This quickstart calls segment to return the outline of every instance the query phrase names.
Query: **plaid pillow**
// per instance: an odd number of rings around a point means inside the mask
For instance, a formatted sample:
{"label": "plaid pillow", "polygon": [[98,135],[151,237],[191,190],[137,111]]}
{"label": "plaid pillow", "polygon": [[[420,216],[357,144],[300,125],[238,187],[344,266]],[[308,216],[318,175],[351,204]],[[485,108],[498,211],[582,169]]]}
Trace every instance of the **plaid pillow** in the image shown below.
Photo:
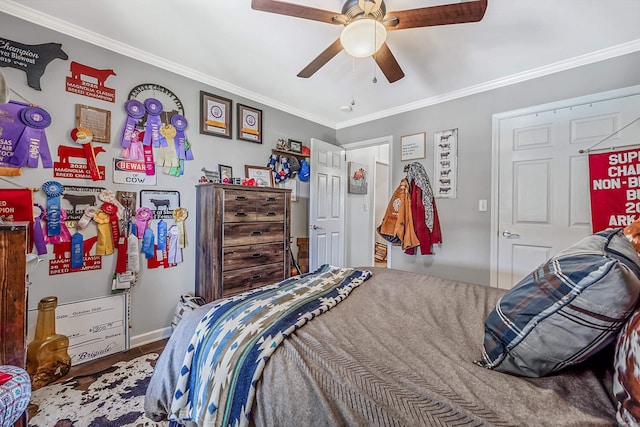
{"label": "plaid pillow", "polygon": [[534,271],[503,296],[486,319],[483,358],[478,364],[485,367],[507,373],[530,377],[539,377],[583,361],[596,353],[614,340],[617,334],[633,311],[640,296],[640,260],[634,248],[618,228],[589,236],[551,259]]}

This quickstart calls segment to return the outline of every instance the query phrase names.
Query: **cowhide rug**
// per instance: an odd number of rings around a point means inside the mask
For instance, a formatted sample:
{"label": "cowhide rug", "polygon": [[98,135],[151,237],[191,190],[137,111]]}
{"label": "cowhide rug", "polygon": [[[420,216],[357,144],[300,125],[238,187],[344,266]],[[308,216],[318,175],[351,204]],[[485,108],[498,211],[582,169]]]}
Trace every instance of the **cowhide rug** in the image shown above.
{"label": "cowhide rug", "polygon": [[32,392],[29,412],[33,413],[31,404],[37,406],[37,413],[29,419],[28,425],[34,427],[96,427],[107,426],[111,427],[130,426],[166,427],[169,423],[157,423],[144,416],[144,397],[158,354],[151,353],[126,362],[118,362],[108,369],[91,375],[75,377],[62,382],[48,385]]}

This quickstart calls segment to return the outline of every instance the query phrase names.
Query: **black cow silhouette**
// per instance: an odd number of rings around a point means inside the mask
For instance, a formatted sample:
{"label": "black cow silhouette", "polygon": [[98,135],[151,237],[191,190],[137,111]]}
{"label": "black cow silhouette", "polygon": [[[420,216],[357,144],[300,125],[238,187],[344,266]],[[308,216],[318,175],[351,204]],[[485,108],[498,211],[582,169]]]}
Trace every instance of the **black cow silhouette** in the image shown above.
{"label": "black cow silhouette", "polygon": [[57,58],[67,60],[68,56],[62,49],[61,43],[49,43],[34,45],[29,45],[2,38],[0,38],[0,66],[15,68],[25,71],[27,75],[27,82],[29,86],[37,90],[41,90],[40,80],[44,72],[46,67],[52,60]]}
{"label": "black cow silhouette", "polygon": [[69,194],[65,194],[61,197],[66,200],[72,205],[73,213],[77,213],[77,206],[96,206],[96,199],[95,195],[83,195]]}
{"label": "black cow silhouette", "polygon": [[168,199],[150,199],[150,201],[155,207],[154,211],[155,210],[162,210],[161,208],[166,211],[169,209],[170,205],[170,200]]}

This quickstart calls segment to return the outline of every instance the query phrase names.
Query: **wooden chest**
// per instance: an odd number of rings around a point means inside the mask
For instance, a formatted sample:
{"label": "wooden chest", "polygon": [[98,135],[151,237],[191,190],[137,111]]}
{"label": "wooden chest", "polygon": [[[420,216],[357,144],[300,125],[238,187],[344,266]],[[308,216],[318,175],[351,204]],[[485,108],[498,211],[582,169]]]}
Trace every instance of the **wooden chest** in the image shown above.
{"label": "wooden chest", "polygon": [[277,282],[289,277],[290,269],[289,243],[290,237],[290,190],[277,188],[251,187],[223,184],[198,184],[196,188],[196,233],[197,237],[196,250],[196,275],[195,294],[204,298],[208,302],[256,287]]}

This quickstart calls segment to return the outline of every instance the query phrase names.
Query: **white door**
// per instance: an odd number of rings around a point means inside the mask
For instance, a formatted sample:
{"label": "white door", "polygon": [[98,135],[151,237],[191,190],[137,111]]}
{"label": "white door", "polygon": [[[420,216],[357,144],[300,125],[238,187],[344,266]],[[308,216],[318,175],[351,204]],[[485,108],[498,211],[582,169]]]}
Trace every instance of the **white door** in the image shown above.
{"label": "white door", "polygon": [[346,187],[346,173],[345,150],[340,147],[312,138],[310,145],[310,166],[311,170],[310,183],[309,216],[309,271],[313,271],[323,264],[328,264],[341,267],[345,267],[345,209]]}
{"label": "white door", "polygon": [[[610,92],[501,115],[494,116],[494,132],[499,166],[497,190],[494,182],[494,195],[497,194],[497,226],[493,226],[492,253],[496,258],[492,265],[491,283],[501,288],[509,289],[547,259],[591,233],[588,155],[579,151],[588,149],[637,118],[640,113],[640,86],[621,91]],[[640,126],[631,126],[596,147],[604,148],[640,142]]]}

